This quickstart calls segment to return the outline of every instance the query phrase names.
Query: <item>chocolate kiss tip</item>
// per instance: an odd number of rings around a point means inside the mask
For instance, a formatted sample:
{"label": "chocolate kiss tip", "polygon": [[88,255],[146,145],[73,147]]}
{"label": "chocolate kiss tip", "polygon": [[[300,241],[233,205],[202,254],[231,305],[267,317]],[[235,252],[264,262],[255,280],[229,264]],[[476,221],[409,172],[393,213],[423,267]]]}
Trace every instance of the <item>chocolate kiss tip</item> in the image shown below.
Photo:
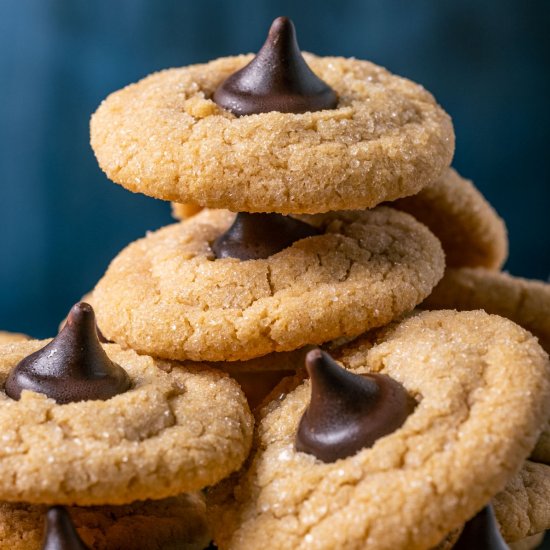
{"label": "chocolate kiss tip", "polygon": [[212,249],[217,258],[236,258],[241,260],[264,259],[290,246],[295,241],[320,234],[315,227],[294,218],[274,213],[248,213],[242,212],[237,214],[235,220],[229,229],[212,242]]}
{"label": "chocolate kiss tip", "polygon": [[41,550],[89,550],[89,547],[85,545],[76,530],[66,509],[60,506],[54,506],[48,510],[46,514],[45,525],[46,528]]}
{"label": "chocolate kiss tip", "polygon": [[311,397],[310,402],[300,421],[296,437],[296,450],[312,454],[324,462],[332,462],[352,455],[364,448],[370,447],[380,438],[398,429],[404,422],[412,409],[411,400],[402,385],[388,376],[380,374],[371,374],[357,375],[343,368],[325,352],[315,348],[307,354],[305,362],[311,381]]}
{"label": "chocolate kiss tip", "polygon": [[296,38],[295,27],[288,17],[278,17],[272,23],[265,43],[251,62],[243,68],[229,76],[215,91],[213,99],[217,104],[239,116],[263,113],[274,111],[289,113],[301,113],[336,108],[338,101],[336,93],[310,69],[300,51]]}
{"label": "chocolate kiss tip", "polygon": [[89,304],[81,302],[73,306],[62,330],[49,344],[25,358],[9,373],[5,387],[6,394],[17,401],[24,389],[44,394],[53,399],[59,404],[63,404],[86,400],[106,400],[129,389],[130,379],[124,370],[109,359],[98,339],[94,310]]}
{"label": "chocolate kiss tip", "polygon": [[509,550],[509,547],[504,540],[498,527],[492,506],[488,505],[466,523],[462,532],[458,540],[453,547],[454,550]]}

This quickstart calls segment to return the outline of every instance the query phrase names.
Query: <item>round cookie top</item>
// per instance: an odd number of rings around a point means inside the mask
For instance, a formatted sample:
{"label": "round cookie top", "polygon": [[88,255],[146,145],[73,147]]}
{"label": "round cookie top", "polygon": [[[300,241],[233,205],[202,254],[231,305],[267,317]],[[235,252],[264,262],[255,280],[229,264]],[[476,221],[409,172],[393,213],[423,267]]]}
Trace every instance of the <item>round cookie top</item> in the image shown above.
{"label": "round cookie top", "polygon": [[550,528],[550,509],[548,505],[550,498],[550,466],[527,460],[520,471],[509,481],[504,490],[494,497],[492,502],[495,510],[496,517],[503,535],[507,541],[514,542],[539,533]]}
{"label": "round cookie top", "polygon": [[343,337],[356,336],[370,328],[383,325],[410,310],[426,296],[441,277],[444,266],[443,254],[438,240],[422,225],[405,213],[382,207],[371,211],[331,213],[306,218],[319,230],[319,235],[299,240],[283,250],[264,259],[242,261],[234,258],[215,259],[210,244],[231,225],[236,215],[224,210],[205,210],[181,223],[166,227],[130,245],[116,257],[93,293],[99,325],[107,338],[142,353],[178,360],[213,361],[245,360],[277,351],[289,351]]}
{"label": "round cookie top", "polygon": [[[68,507],[67,511],[78,534],[84,543],[92,550],[113,550],[117,549],[132,550],[201,550],[206,547],[210,539],[206,523],[206,512],[204,498],[200,493],[190,493],[156,501],[141,501],[121,506]],[[46,506],[8,503],[0,503],[0,546],[12,550],[40,550],[44,529],[44,516],[48,510]]]}
{"label": "round cookie top", "polygon": [[108,358],[126,371],[131,383],[130,389],[105,400],[92,399],[60,404],[43,394],[24,390],[18,401],[8,397],[4,390],[7,377],[21,361],[46,346],[48,341],[30,341],[0,346],[0,421],[3,443],[0,453],[0,500],[41,504],[122,504],[141,499],[166,497],[199,489],[220,480],[241,465],[250,447],[253,423],[246,400],[237,384],[223,373],[204,367],[179,367],[109,344],[102,347]]}
{"label": "round cookie top", "polygon": [[404,386],[417,405],[401,427],[347,458],[326,463],[295,449],[297,428],[311,397],[309,380],[264,407],[248,469],[243,472],[231,498],[211,510],[217,519],[214,536],[220,547],[233,549],[257,547],[285,548],[323,548],[422,549],[436,545],[446,534],[459,527],[497,494],[520,466],[534,444],[549,404],[548,358],[532,336],[508,320],[481,312],[426,312],[361,339],[341,349],[336,356],[352,372],[388,375]]}
{"label": "round cookie top", "polygon": [[[321,81],[337,94],[336,106],[313,103],[307,112],[280,112],[281,107],[268,101],[270,112],[238,116],[212,100],[215,93],[230,77],[258,60],[252,54],[223,58],[207,63],[159,72],[110,95],[91,118],[91,143],[100,166],[109,178],[130,190],[162,199],[236,211],[295,213],[322,213],[330,210],[367,208],[415,193],[440,176],[451,161],[454,150],[454,134],[451,120],[424,88],[367,61],[304,54],[304,60],[294,61],[313,78]],[[273,75],[267,73],[260,84],[264,86]],[[278,37],[290,41],[291,32]],[[297,49],[289,45],[295,57]]]}
{"label": "round cookie top", "polygon": [[[426,225],[441,241],[445,254],[447,267],[483,267],[491,269],[500,269],[508,256],[508,243],[506,227],[503,221],[471,181],[464,179],[454,170],[449,168],[444,175],[421,190],[418,194],[395,201],[391,206],[409,213]],[[174,213],[182,213],[181,208],[175,208]]]}

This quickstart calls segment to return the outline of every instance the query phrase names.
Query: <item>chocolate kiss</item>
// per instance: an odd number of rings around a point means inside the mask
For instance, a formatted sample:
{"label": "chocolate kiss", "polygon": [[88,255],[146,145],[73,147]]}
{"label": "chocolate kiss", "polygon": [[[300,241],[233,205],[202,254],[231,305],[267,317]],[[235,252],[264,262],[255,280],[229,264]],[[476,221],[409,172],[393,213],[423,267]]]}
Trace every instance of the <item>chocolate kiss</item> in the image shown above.
{"label": "chocolate kiss", "polygon": [[370,447],[380,438],[398,429],[403,423],[412,410],[411,400],[403,386],[388,376],[380,374],[367,374],[357,375],[341,367],[325,352],[315,348],[307,354],[305,364],[311,380],[311,397],[310,402],[300,421],[296,438],[296,450],[311,454],[324,462],[331,462],[353,455],[362,449]]}
{"label": "chocolate kiss", "polygon": [[56,506],[49,509],[46,514],[45,526],[45,533],[42,545],[42,550],[89,550],[80,537],[77,532],[66,509],[60,506]]}
{"label": "chocolate kiss", "polygon": [[229,229],[212,242],[212,248],[217,258],[237,258],[241,260],[259,259],[266,258],[288,247],[295,241],[320,234],[315,227],[294,218],[274,213],[253,213],[239,212]]}
{"label": "chocolate kiss", "polygon": [[266,41],[252,61],[246,66],[230,76],[216,89],[213,99],[218,105],[239,116],[277,111],[288,113],[301,113],[336,108],[338,99],[334,91],[312,72],[301,54],[296,38],[295,28],[291,20],[285,17],[278,17],[272,24]]}
{"label": "chocolate kiss", "polygon": [[111,361],[99,343],[94,312],[89,304],[81,302],[73,307],[62,330],[49,344],[20,361],[8,376],[5,387],[6,394],[17,401],[24,389],[45,394],[60,404],[88,400],[106,400],[129,389],[130,380],[126,372],[119,366]]}
{"label": "chocolate kiss", "polygon": [[497,524],[492,506],[489,505],[484,508],[475,516],[466,523],[462,532],[457,542],[453,547],[454,550],[509,550],[509,547],[504,540],[501,534]]}

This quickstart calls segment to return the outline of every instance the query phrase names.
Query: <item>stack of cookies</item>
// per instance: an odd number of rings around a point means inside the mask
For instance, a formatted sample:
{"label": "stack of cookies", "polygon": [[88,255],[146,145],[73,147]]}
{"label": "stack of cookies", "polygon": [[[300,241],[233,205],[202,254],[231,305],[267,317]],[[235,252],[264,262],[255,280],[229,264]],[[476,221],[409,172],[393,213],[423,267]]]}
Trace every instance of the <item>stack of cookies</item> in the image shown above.
{"label": "stack of cookies", "polygon": [[108,97],[91,118],[91,142],[101,167],[111,179],[130,190],[173,202],[178,221],[131,244],[117,256],[87,302],[75,306],[59,335],[50,342],[23,341],[0,346],[5,448],[0,456],[0,498],[6,501],[0,537],[14,548],[39,548],[40,518],[47,517],[43,548],[202,548],[212,539],[219,549],[381,549],[482,548],[534,548],[550,524],[550,425],[550,363],[541,345],[550,347],[550,287],[498,273],[507,256],[506,226],[474,186],[450,168],[455,139],[451,120],[426,90],[369,62],[300,53],[291,21],[277,18],[260,52],[157,73]]}

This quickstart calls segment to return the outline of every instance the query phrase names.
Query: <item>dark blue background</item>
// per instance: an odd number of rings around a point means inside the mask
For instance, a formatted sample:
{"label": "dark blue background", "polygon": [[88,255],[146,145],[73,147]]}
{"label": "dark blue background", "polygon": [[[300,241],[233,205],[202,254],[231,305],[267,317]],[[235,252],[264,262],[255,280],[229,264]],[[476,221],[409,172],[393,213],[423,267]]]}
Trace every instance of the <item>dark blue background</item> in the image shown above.
{"label": "dark blue background", "polygon": [[0,4],[0,329],[23,331],[39,337],[51,335],[68,308],[99,279],[111,259],[125,244],[170,221],[168,204],[131,193],[108,181],[98,168],[88,142],[88,119],[105,95],[158,69],[204,61],[220,56],[255,50],[261,45],[272,18],[281,14],[294,18],[302,48],[321,54],[336,54],[370,59],[425,85],[453,117],[458,141],[454,165],[465,175],[473,179],[509,224],[512,254],[507,268],[515,274],[546,279],[550,272],[550,243],[548,153],[550,113],[549,42],[550,2],[543,0],[432,1],[382,0],[317,0],[312,2],[244,0],[230,2],[141,0],[3,0]]}

